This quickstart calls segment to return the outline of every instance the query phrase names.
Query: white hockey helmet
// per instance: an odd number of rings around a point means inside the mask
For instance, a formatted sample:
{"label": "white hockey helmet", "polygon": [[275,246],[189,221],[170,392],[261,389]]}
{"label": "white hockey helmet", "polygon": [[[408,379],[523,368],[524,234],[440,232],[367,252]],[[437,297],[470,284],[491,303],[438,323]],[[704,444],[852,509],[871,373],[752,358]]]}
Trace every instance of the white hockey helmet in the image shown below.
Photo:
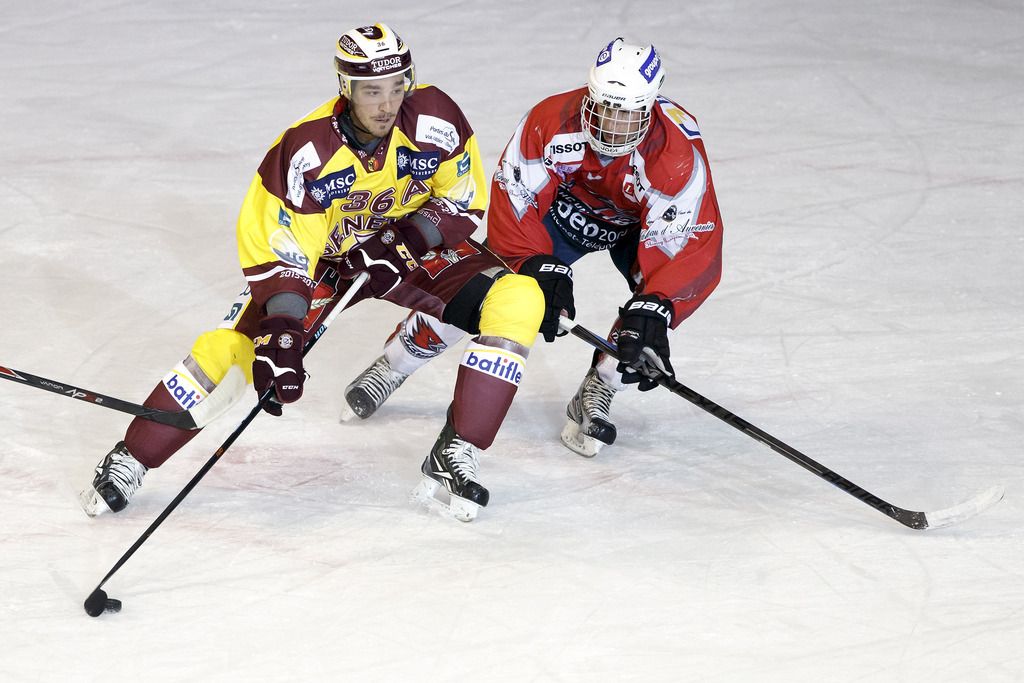
{"label": "white hockey helmet", "polygon": [[344,32],[338,40],[334,62],[339,81],[339,92],[343,97],[351,98],[353,81],[370,80],[401,74],[405,77],[405,88],[407,93],[415,88],[415,71],[410,50],[400,37],[383,22],[372,25],[357,28]]}
{"label": "white hockey helmet", "polygon": [[589,73],[587,94],[583,100],[581,110],[582,129],[594,151],[609,156],[620,156],[632,152],[643,139],[649,127],[652,108],[666,75],[660,56],[652,45],[640,46],[626,44],[620,36],[608,44],[599,54]]}

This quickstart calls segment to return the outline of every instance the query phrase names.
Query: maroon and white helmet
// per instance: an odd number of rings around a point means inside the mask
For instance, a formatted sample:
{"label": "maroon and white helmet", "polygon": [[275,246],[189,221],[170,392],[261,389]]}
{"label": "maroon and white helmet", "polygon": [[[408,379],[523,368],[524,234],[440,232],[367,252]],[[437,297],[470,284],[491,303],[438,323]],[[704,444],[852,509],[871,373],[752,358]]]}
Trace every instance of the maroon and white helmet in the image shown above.
{"label": "maroon and white helmet", "polygon": [[588,95],[584,97],[581,109],[582,128],[593,150],[608,156],[619,156],[632,152],[643,139],[649,127],[652,108],[666,76],[660,56],[652,45],[641,46],[626,44],[622,38],[616,38],[599,53],[595,63],[590,69],[588,81]]}
{"label": "maroon and white helmet", "polygon": [[342,97],[351,98],[353,81],[378,79],[400,74],[405,77],[406,91],[411,91],[415,86],[415,72],[410,50],[398,35],[384,23],[377,23],[371,26],[360,27],[347,31],[339,38],[334,62],[339,81],[339,91]]}

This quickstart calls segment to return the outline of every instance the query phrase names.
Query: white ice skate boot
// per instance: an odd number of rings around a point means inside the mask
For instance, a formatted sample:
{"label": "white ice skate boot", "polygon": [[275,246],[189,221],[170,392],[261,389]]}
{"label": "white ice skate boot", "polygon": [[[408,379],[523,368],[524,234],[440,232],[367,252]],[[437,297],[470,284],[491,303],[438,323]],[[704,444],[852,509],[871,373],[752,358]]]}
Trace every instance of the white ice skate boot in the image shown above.
{"label": "white ice skate boot", "polygon": [[561,440],[566,447],[585,457],[594,457],[603,446],[612,444],[617,436],[616,429],[609,416],[611,402],[616,392],[615,388],[601,379],[596,368],[591,368],[586,375],[577,392],[569,402],[566,409],[568,420],[561,434]]}
{"label": "white ice skate boot", "polygon": [[393,370],[386,356],[381,355],[345,389],[345,400],[340,417],[340,422],[347,422],[356,417],[368,419],[410,375]]}
{"label": "white ice skate boot", "polygon": [[107,511],[119,512],[127,506],[131,498],[141,485],[148,468],[134,458],[126,447],[122,440],[103,458],[96,468],[92,487],[81,492],[80,499],[84,510],[91,517]]}
{"label": "white ice skate boot", "polygon": [[414,500],[432,507],[438,507],[460,521],[467,522],[474,520],[480,508],[487,505],[490,493],[477,479],[479,449],[472,444],[459,437],[448,421],[421,467],[423,478],[412,494]]}

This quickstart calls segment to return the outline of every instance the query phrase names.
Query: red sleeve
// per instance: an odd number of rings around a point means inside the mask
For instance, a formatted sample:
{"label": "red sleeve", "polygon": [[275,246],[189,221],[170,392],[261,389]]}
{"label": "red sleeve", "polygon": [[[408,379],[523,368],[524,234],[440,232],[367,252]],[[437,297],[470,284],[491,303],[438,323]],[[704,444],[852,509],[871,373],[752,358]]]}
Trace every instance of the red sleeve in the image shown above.
{"label": "red sleeve", "polygon": [[[661,117],[661,123],[642,145],[637,166],[645,188],[641,218],[641,235],[638,250],[638,263],[643,282],[643,294],[654,294],[671,301],[674,308],[673,328],[693,313],[708,297],[717,286],[721,278],[723,226],[706,153],[695,122],[687,113],[686,128],[673,118]],[[669,112],[686,113],[671,102],[660,107],[672,106]],[[647,149],[657,150],[647,161],[643,152]]]}
{"label": "red sleeve", "polygon": [[525,260],[534,255],[552,253],[553,243],[541,220],[553,203],[560,180],[557,174],[545,161],[545,147],[555,131],[547,128],[559,126],[559,118],[550,116],[550,98],[530,111],[517,128],[503,154],[493,179],[487,222],[488,246],[503,258],[510,267],[517,271]]}

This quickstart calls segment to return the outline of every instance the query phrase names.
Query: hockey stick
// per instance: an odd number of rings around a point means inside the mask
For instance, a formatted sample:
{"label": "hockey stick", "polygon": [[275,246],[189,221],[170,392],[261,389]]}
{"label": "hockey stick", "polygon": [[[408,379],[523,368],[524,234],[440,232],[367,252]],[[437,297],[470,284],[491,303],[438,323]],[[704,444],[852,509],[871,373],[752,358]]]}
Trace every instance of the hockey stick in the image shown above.
{"label": "hockey stick", "polygon": [[[946,527],[963,521],[981,512],[1002,499],[1004,492],[1003,486],[995,486],[955,506],[931,512],[912,511],[890,504],[778,439],[677,381],[672,376],[662,375],[655,380],[662,386],[763,444],[833,485],[891,518],[912,529],[920,530]],[[605,339],[593,333],[565,317],[560,322],[561,327],[600,351],[618,359],[617,349]]]}
{"label": "hockey stick", "polygon": [[226,376],[206,398],[190,410],[182,411],[168,411],[148,407],[64,383],[41,377],[22,371],[0,366],[0,378],[22,383],[23,385],[45,390],[64,396],[133,415],[145,419],[185,430],[201,429],[232,407],[247,386],[243,373],[233,366]]}
{"label": "hockey stick", "polygon": [[[256,405],[193,477],[135,542],[113,566],[90,594],[84,604],[85,610],[91,617],[99,616],[106,608],[115,611],[120,610],[120,601],[109,599],[102,587],[128,560],[195,487],[262,410],[275,396],[275,390],[273,385],[261,395]],[[303,358],[309,352],[340,312],[347,307],[369,276],[365,272],[359,274],[331,312],[306,342],[302,350]]]}

